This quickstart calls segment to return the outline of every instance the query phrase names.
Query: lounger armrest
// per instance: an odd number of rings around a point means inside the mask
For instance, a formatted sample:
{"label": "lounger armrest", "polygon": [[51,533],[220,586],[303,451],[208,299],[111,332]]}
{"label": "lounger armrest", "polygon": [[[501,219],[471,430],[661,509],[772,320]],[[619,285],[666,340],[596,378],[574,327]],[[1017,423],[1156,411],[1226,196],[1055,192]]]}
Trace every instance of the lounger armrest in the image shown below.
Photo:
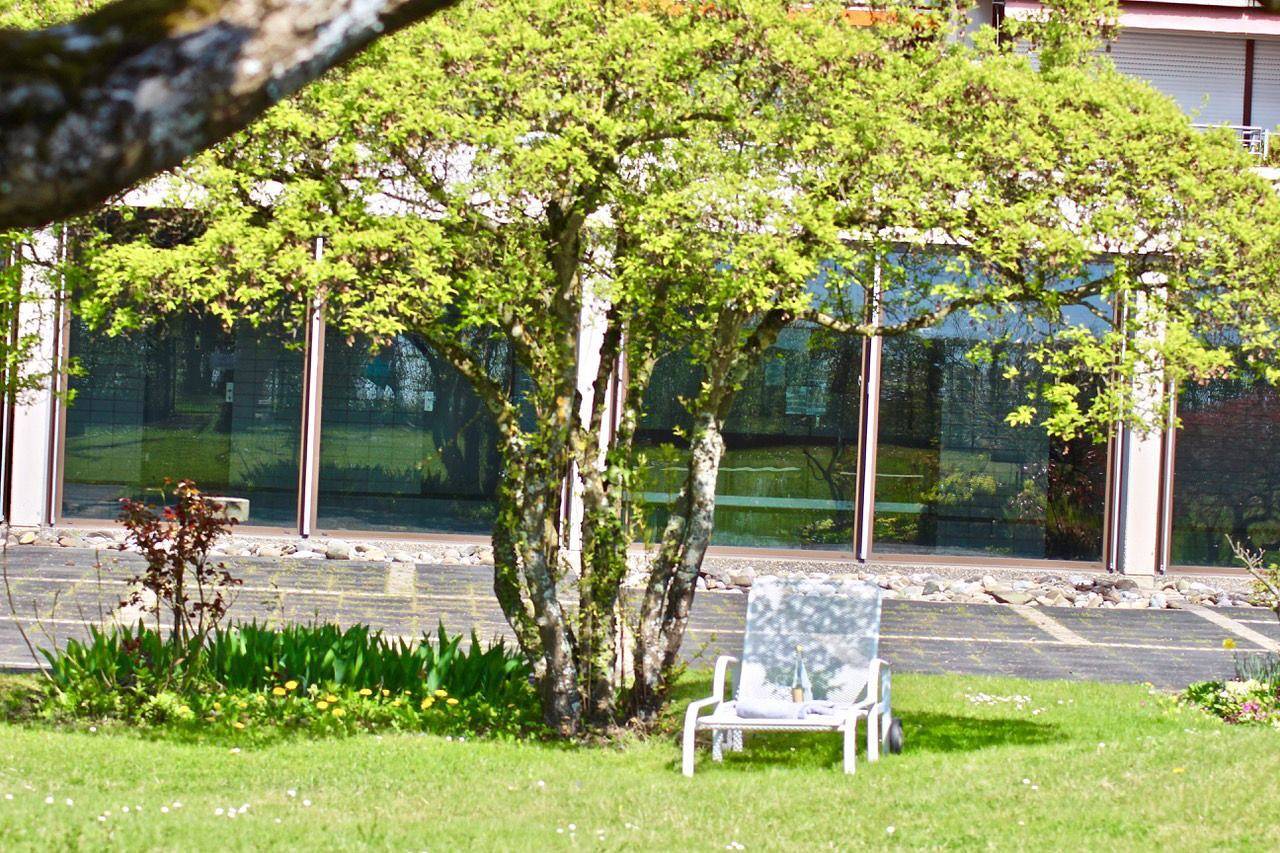
{"label": "lounger armrest", "polygon": [[868,682],[868,696],[874,707],[878,707],[882,712],[890,710],[891,682],[891,667],[888,662],[877,657],[870,663]]}
{"label": "lounger armrest", "polygon": [[692,702],[687,708],[685,720],[687,729],[696,724],[696,718],[704,709],[721,704],[725,699],[725,691],[728,672],[730,665],[737,662],[737,658],[726,655],[717,657],[713,680],[713,693],[710,697]]}
{"label": "lounger armrest", "polygon": [[717,658],[715,666],[713,684],[713,698],[723,702],[726,693],[726,682],[730,665],[738,662],[738,658],[727,655],[722,655]]}

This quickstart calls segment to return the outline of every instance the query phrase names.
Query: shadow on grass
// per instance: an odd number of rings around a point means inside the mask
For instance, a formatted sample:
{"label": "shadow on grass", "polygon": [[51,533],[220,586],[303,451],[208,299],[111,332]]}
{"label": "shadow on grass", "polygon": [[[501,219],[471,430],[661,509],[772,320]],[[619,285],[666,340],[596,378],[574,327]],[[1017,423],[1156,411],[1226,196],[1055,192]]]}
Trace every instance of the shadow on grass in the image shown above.
{"label": "shadow on grass", "polygon": [[[917,713],[904,719],[904,754],[967,752],[1002,746],[1033,746],[1064,741],[1068,738],[1057,726],[1013,718],[983,718],[937,713]],[[765,769],[777,765],[829,768],[839,766],[843,747],[842,735],[834,733],[759,733],[745,732],[745,751],[726,755],[730,767]],[[858,742],[860,759],[865,757],[865,729],[860,727]],[[708,750],[700,743],[698,760],[701,767],[709,760]],[[884,756],[889,761],[895,756]]]}
{"label": "shadow on grass", "polygon": [[931,712],[911,712],[903,719],[905,747],[913,751],[946,752],[972,751],[997,746],[1017,746],[1046,744],[1068,740],[1067,736],[1057,725],[1016,718],[975,717]]}
{"label": "shadow on grass", "polygon": [[[1066,741],[1069,737],[1057,725],[1024,719],[1007,717],[980,717],[945,713],[910,710],[903,715],[905,754],[968,752],[1003,746],[1034,746]],[[780,764],[793,764],[803,766],[838,766],[841,758],[842,737],[834,733],[748,733],[745,737],[745,751],[728,756],[732,765],[742,767],[764,767]],[[710,677],[704,672],[689,673],[674,686],[662,729],[675,736],[681,729],[685,711],[690,701],[706,697],[711,691]],[[698,759],[700,765],[709,758],[707,747],[701,740],[710,736],[701,734]],[[860,727],[858,742],[860,757],[865,753],[865,728]]]}

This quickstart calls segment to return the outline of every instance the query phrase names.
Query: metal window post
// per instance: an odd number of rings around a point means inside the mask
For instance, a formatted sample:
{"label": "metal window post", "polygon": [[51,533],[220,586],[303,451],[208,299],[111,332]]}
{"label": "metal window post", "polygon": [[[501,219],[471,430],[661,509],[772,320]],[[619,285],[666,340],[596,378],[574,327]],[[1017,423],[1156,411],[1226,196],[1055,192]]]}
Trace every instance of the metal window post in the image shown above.
{"label": "metal window post", "polygon": [[66,380],[63,376],[66,320],[58,274],[40,266],[62,260],[64,245],[62,236],[48,229],[37,232],[25,249],[29,253],[22,270],[22,298],[18,312],[18,336],[34,335],[38,340],[26,369],[42,378],[41,386],[18,396],[12,405],[8,476],[10,485],[8,523],[13,526],[34,527],[53,524],[58,514],[60,495],[62,401],[59,392]]}
{"label": "metal window post", "polygon": [[[322,415],[325,335],[324,305],[323,294],[317,294],[308,309],[305,333],[298,491],[297,530],[300,536],[309,538],[315,531],[318,507],[321,419]],[[323,238],[317,238],[314,251],[317,262],[323,258]]]}
{"label": "metal window post", "polygon": [[[853,547],[856,560],[865,563],[871,558],[875,510],[875,479],[879,416],[883,338],[876,335],[863,340],[860,385],[858,443],[855,482],[855,520],[853,532]],[[869,319],[878,326],[882,320],[881,309],[881,264],[877,258],[874,268],[870,303],[866,308]]]}
{"label": "metal window post", "polygon": [[[1151,424],[1142,429],[1119,423],[1112,446],[1114,455],[1109,511],[1113,526],[1107,557],[1108,568],[1136,579],[1141,583],[1150,583],[1162,568],[1167,551],[1170,477],[1165,476],[1172,462],[1171,449],[1167,441],[1167,421],[1154,423],[1167,404],[1168,385],[1159,374],[1158,364],[1133,379],[1139,415]],[[1133,304],[1124,306],[1121,311],[1142,313],[1143,304],[1135,298]],[[1162,335],[1162,329],[1152,328],[1152,335]]]}

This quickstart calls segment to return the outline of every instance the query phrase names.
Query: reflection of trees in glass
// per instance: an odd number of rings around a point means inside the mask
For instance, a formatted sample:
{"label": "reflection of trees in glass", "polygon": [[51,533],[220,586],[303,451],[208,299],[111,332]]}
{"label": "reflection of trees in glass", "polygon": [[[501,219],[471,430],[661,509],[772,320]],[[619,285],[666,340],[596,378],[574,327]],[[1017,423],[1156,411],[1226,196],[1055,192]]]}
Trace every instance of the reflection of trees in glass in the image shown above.
{"label": "reflection of trees in glass", "polygon": [[[415,336],[402,335],[376,348],[362,340],[350,342],[336,338],[327,341],[320,479],[320,522],[331,526],[421,529],[477,529],[490,518],[499,469],[492,418],[470,386],[440,355]],[[511,377],[509,350],[501,341],[476,339],[474,346],[494,377]]]}
{"label": "reflection of trees in glass", "polygon": [[884,347],[876,492],[877,508],[875,539],[882,545],[933,550],[1096,560],[1100,554],[1105,452],[1090,442],[1050,440],[1039,428],[1009,426],[1005,416],[1026,398],[1028,383],[1037,381],[1035,366],[1018,345],[996,344],[990,358],[974,358],[972,334],[951,336],[929,333],[887,339]]}
{"label": "reflection of trees in glass", "polygon": [[1177,437],[1174,482],[1174,511],[1171,561],[1178,564],[1229,565],[1235,562],[1225,537],[1273,552],[1280,548],[1280,396],[1274,387],[1241,381],[1217,381],[1184,390],[1179,401],[1180,430]]}
{"label": "reflection of trees in glass", "polygon": [[[723,427],[727,450],[719,474],[715,541],[721,544],[850,547],[856,443],[860,340],[799,325],[786,329],[738,394]],[[648,446],[647,490],[654,497],[672,494],[679,484],[671,480],[684,470],[670,449],[660,450],[689,419],[680,400],[696,394],[701,372],[680,354],[660,361],[649,385],[637,446]],[[649,515],[652,530],[664,517],[659,501]]]}
{"label": "reflection of trees in glass", "polygon": [[118,497],[155,497],[152,491],[166,478],[192,478],[206,491],[223,491],[251,498],[251,521],[278,523],[292,517],[295,508],[301,372],[301,353],[286,351],[280,333],[241,325],[229,332],[213,317],[184,315],[169,317],[145,330],[114,338],[88,331],[80,321],[73,322],[69,349],[83,372],[70,380],[75,395],[67,411],[64,510],[70,516],[115,517]]}

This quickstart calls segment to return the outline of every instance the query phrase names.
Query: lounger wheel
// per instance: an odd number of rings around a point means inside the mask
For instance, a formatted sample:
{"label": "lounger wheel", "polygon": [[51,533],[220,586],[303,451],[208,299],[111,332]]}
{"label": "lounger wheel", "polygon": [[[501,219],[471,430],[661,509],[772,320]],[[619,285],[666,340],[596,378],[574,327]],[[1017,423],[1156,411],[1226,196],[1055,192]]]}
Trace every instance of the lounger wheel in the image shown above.
{"label": "lounger wheel", "polygon": [[903,749],[904,738],[902,725],[900,718],[892,717],[885,735],[885,746],[891,754],[900,754]]}

